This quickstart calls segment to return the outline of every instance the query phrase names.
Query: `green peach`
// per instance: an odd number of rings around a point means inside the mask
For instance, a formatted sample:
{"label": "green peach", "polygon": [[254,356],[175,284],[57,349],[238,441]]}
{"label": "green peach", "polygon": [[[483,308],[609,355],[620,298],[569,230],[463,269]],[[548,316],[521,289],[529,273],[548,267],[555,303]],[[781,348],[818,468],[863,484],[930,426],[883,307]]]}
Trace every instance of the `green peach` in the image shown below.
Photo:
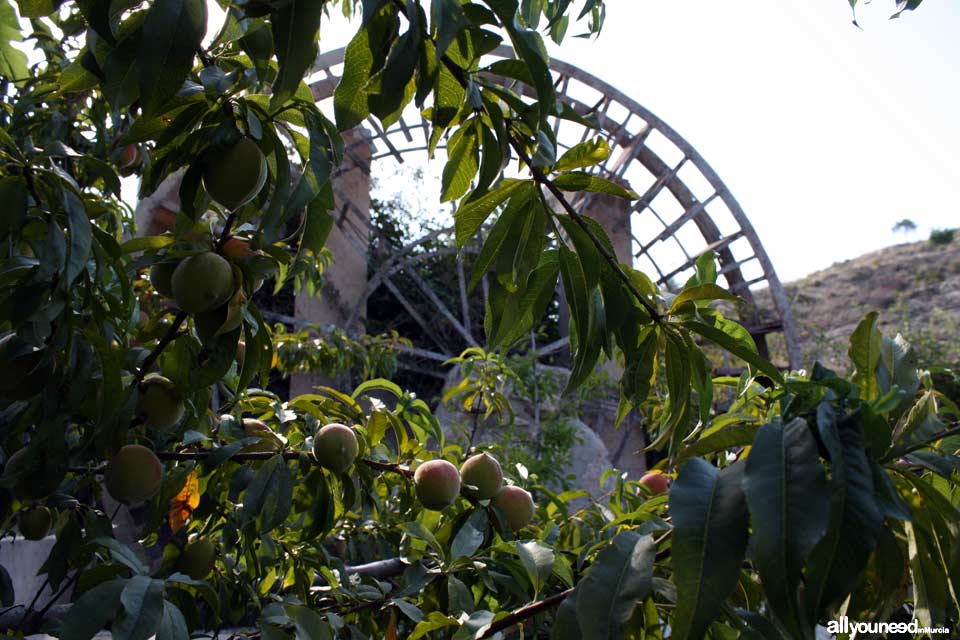
{"label": "green peach", "polygon": [[18,517],[18,528],[21,534],[25,539],[33,541],[40,540],[46,537],[49,533],[53,523],[53,517],[50,509],[44,506],[36,506],[19,512]]}
{"label": "green peach", "polygon": [[461,482],[460,474],[456,467],[448,461],[440,459],[433,459],[425,462],[418,466],[414,474],[414,481],[417,496],[423,506],[433,510],[441,510],[453,504],[460,492]]}
{"label": "green peach", "polygon": [[213,542],[208,537],[197,537],[187,544],[177,561],[177,570],[196,580],[203,580],[214,570],[216,556],[216,550]]}
{"label": "green peach", "polygon": [[172,280],[173,274],[179,262],[171,261],[166,261],[153,264],[150,269],[149,276],[150,281],[155,291],[160,295],[167,298],[173,298]]}
{"label": "green peach", "polygon": [[313,453],[319,465],[335,473],[343,473],[354,463],[359,451],[359,443],[353,430],[345,425],[337,423],[331,423],[319,429],[313,440]]}
{"label": "green peach", "polygon": [[267,176],[267,166],[265,157],[255,141],[249,138],[244,138],[208,163],[203,173],[203,186],[212,199],[228,210],[233,211],[253,199],[263,189]]}
{"label": "green peach", "polygon": [[464,462],[460,469],[460,473],[463,484],[475,486],[476,490],[471,491],[476,498],[483,500],[493,498],[501,488],[503,484],[503,474],[499,462],[492,456],[485,452],[473,456]]}
{"label": "green peach", "polygon": [[12,454],[8,459],[4,469],[4,475],[15,474],[20,476],[13,488],[13,493],[16,498],[21,501],[37,500],[47,496],[54,492],[58,487],[65,474],[61,473],[57,476],[48,475],[43,463],[30,454],[28,447],[23,447]]}
{"label": "green peach", "polygon": [[147,427],[164,431],[172,429],[182,419],[185,409],[184,401],[181,394],[172,381],[165,377],[157,374],[150,374],[139,384],[136,412],[138,416],[142,418]]}
{"label": "green peach", "polygon": [[494,498],[492,504],[502,511],[512,531],[517,533],[532,521],[535,513],[535,505],[530,493],[518,486],[503,486]]}
{"label": "green peach", "polygon": [[160,460],[149,448],[139,445],[125,445],[109,461],[104,472],[104,479],[107,490],[114,499],[123,504],[130,505],[142,503],[156,494],[162,484],[163,466]]}
{"label": "green peach", "polygon": [[235,288],[235,281],[233,269],[228,261],[212,251],[186,257],[175,269],[171,278],[171,288],[176,305],[184,311],[194,314],[213,310],[227,303],[233,295]]}

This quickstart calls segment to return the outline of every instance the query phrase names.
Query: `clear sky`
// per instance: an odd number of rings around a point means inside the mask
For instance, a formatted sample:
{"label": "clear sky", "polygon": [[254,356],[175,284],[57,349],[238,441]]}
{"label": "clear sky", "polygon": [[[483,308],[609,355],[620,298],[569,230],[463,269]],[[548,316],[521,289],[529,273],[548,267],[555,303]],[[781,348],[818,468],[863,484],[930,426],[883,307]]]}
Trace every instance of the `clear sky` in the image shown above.
{"label": "clear sky", "polygon": [[[931,228],[960,227],[960,1],[926,0],[918,10],[888,21],[894,0],[876,0],[857,9],[861,29],[856,28],[847,0],[607,0],[608,16],[602,33],[595,41],[568,37],[561,47],[550,46],[551,55],[574,64],[612,84],[654,112],[689,141],[725,181],[754,224],[782,279],[788,281],[829,265],[894,243],[927,238]],[[328,50],[345,45],[354,29],[337,20],[321,28],[321,49]],[[894,222],[910,217],[920,228],[909,237],[891,232]]]}

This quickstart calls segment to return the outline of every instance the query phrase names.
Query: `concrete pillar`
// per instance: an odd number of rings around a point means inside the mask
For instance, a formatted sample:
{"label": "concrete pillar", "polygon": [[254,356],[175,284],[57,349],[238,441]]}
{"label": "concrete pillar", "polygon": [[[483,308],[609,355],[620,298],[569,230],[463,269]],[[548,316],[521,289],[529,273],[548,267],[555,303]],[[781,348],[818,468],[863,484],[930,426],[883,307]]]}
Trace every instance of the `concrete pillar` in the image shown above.
{"label": "concrete pillar", "polygon": [[[304,291],[295,298],[295,317],[309,323],[334,326],[353,332],[363,332],[366,312],[362,307],[351,327],[347,326],[352,310],[362,300],[367,284],[367,253],[369,242],[369,218],[371,181],[370,170],[373,149],[369,134],[361,126],[343,134],[345,146],[344,161],[333,177],[336,208],[333,212],[335,223],[326,245],[335,259],[324,275],[325,284],[318,296],[311,296]],[[329,385],[331,381],[314,372],[291,375],[290,389],[291,397],[310,392],[316,385]]]}
{"label": "concrete pillar", "polygon": [[630,201],[610,195],[600,194],[595,194],[588,204],[584,214],[596,220],[604,229],[612,242],[618,262],[632,265],[633,261],[632,250],[632,240],[630,222]]}

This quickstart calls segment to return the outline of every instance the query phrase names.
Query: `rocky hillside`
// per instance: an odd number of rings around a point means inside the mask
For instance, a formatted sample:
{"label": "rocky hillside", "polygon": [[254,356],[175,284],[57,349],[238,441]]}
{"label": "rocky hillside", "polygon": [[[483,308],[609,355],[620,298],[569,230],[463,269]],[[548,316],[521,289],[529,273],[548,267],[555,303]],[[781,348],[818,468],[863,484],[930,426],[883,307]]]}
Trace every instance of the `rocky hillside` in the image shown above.
{"label": "rocky hillside", "polygon": [[785,285],[798,327],[806,367],[816,360],[843,371],[849,366],[846,354],[849,336],[866,313],[874,309],[880,313],[881,329],[886,334],[902,333],[918,348],[922,364],[960,364],[960,236],[947,245],[935,245],[927,241],[896,245],[842,262]]}

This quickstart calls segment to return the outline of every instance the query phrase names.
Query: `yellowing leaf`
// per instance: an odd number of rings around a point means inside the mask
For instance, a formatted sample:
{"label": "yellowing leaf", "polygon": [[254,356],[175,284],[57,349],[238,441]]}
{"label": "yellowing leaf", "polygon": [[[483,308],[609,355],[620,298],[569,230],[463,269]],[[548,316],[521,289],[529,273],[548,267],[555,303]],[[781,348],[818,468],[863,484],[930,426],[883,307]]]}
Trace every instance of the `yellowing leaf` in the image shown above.
{"label": "yellowing leaf", "polygon": [[171,529],[175,534],[183,526],[198,506],[200,501],[199,481],[198,476],[196,471],[192,471],[188,476],[185,484],[183,488],[170,502],[169,519]]}

